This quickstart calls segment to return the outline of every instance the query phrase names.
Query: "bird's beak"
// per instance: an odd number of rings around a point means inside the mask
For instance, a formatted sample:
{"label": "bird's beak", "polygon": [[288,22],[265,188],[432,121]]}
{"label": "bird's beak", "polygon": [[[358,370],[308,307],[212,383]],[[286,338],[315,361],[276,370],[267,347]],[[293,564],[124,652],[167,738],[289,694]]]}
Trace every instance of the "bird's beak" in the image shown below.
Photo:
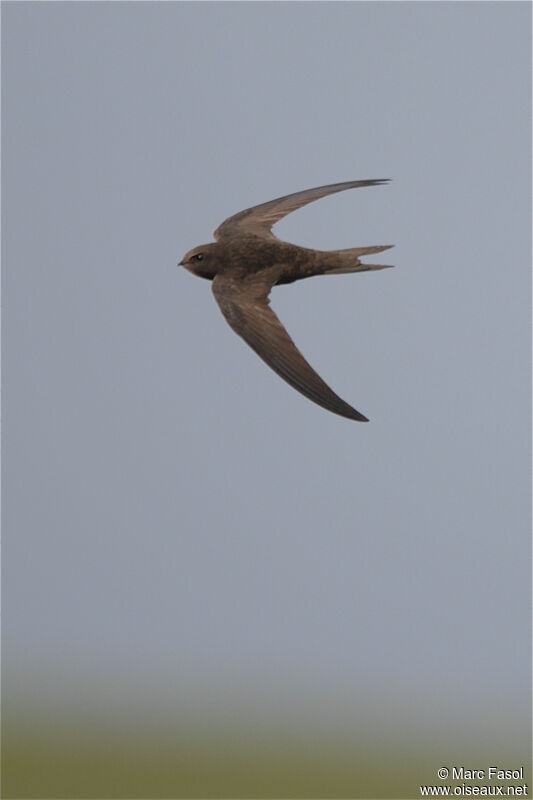
{"label": "bird's beak", "polygon": [[184,264],[183,260],[178,262],[177,261],[177,266],[184,266]]}

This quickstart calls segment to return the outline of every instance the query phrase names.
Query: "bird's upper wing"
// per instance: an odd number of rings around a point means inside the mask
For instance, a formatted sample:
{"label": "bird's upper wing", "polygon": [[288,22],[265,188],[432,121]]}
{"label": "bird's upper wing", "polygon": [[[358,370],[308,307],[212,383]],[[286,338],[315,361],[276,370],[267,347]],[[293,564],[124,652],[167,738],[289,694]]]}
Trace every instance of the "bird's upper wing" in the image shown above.
{"label": "bird's upper wing", "polygon": [[271,232],[272,226],[289,213],[309,203],[325,196],[352,188],[384,184],[389,179],[372,179],[338,183],[314,188],[290,194],[244,210],[226,219],[214,232],[215,240],[244,233],[270,237],[274,236]]}
{"label": "bird's upper wing", "polygon": [[222,312],[228,323],[273,370],[298,391],[319,405],[341,416],[360,421],[368,421],[365,417],[343,400],[325,383],[304,358],[269,305],[268,295],[272,285],[269,279],[265,280],[264,276],[256,277],[248,281],[242,281],[218,274],[212,282],[213,293]]}

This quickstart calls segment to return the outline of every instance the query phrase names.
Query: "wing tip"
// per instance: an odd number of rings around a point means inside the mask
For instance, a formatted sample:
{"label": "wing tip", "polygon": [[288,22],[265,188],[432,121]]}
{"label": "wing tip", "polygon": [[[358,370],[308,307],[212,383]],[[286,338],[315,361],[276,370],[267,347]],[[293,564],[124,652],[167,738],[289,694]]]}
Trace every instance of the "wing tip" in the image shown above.
{"label": "wing tip", "polygon": [[371,420],[353,408],[349,407],[351,411],[347,412],[348,411],[336,412],[346,417],[355,421],[362,422],[368,422]]}
{"label": "wing tip", "polygon": [[363,179],[345,182],[337,185],[341,186],[345,186],[347,188],[353,188],[373,186],[385,185],[391,182],[392,179],[388,178],[379,178],[377,179]]}

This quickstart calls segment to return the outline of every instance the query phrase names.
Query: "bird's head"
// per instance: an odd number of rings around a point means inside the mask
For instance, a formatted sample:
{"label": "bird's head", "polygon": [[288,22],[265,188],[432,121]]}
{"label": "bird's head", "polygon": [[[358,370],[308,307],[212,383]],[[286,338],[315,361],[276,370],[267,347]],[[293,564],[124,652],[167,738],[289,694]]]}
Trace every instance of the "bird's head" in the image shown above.
{"label": "bird's head", "polygon": [[196,275],[202,277],[212,279],[217,271],[216,261],[217,243],[210,243],[204,245],[198,246],[187,252],[179,263],[177,264],[184,267]]}

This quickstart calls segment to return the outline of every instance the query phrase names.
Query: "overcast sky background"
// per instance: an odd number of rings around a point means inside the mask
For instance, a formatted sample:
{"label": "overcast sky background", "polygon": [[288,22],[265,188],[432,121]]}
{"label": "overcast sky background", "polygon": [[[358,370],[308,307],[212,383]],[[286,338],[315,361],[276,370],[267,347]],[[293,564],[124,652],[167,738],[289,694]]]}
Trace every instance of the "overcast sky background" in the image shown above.
{"label": "overcast sky background", "polygon": [[[95,714],[138,703],[166,714],[195,696],[198,709],[223,705],[229,695],[247,702],[325,708],[349,721],[365,704],[377,729],[394,715],[426,730],[437,723],[431,712],[445,709],[451,727],[472,725],[495,743],[528,730],[530,671],[530,78],[530,3],[33,3],[3,3],[4,141],[4,674],[6,697],[29,707],[54,702]],[[308,359],[338,393],[371,419],[364,425],[330,414],[295,392],[266,367],[224,323],[207,283],[175,266],[186,250],[206,241],[223,218],[243,208],[297,190],[338,181],[389,177],[390,186],[352,190],[317,202],[277,225],[279,237],[321,249],[392,243],[389,271],[314,279],[273,290],[271,303]]]}

